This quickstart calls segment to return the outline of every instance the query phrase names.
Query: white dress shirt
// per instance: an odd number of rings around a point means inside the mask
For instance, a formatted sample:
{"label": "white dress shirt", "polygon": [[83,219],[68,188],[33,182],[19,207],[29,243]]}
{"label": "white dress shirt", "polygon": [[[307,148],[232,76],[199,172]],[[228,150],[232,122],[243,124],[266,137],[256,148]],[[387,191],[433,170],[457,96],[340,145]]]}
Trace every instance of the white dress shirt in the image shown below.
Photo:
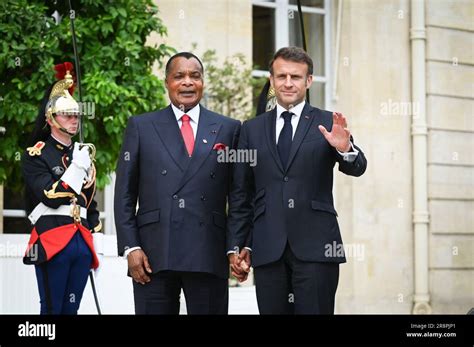
{"label": "white dress shirt", "polygon": [[293,131],[292,138],[293,140],[301,115],[301,114],[305,104],[305,100],[301,102],[294,107],[288,110],[281,106],[277,102],[276,107],[277,114],[276,121],[276,143],[278,143],[279,136],[284,126],[284,119],[281,114],[286,111],[293,113],[291,118],[292,130]]}
{"label": "white dress shirt", "polygon": [[173,112],[175,116],[178,123],[179,128],[181,129],[182,124],[182,120],[181,119],[184,114],[188,115],[190,118],[190,124],[192,128],[194,137],[196,140],[196,135],[197,133],[199,120],[200,112],[200,105],[198,104],[187,112],[182,111],[178,108],[175,105],[171,104]]}

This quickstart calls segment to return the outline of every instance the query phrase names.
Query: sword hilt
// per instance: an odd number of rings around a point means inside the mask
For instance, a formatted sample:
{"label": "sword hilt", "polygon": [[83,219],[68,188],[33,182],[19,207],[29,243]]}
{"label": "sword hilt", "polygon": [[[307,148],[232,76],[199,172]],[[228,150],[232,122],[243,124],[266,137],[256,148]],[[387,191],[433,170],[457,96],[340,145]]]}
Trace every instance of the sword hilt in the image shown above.
{"label": "sword hilt", "polygon": [[84,147],[88,147],[89,149],[89,154],[92,161],[95,161],[96,152],[96,148],[94,144],[90,143],[80,143],[79,147],[80,147],[81,150]]}

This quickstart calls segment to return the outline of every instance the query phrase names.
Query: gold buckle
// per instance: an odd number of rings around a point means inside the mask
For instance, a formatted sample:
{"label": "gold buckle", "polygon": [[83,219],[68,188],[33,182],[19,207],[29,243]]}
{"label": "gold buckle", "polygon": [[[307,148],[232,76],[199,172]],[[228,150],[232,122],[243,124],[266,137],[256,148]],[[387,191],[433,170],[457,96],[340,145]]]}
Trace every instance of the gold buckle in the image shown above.
{"label": "gold buckle", "polygon": [[71,217],[73,217],[75,225],[76,224],[81,224],[80,207],[76,202],[77,202],[77,198],[73,198],[75,199],[71,199]]}

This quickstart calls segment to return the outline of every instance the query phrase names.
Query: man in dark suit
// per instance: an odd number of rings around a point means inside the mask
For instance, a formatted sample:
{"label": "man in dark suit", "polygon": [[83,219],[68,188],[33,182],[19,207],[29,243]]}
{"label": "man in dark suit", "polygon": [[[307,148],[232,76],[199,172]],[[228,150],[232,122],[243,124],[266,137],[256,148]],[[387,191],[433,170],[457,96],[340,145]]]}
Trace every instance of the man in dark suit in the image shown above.
{"label": "man in dark suit", "polygon": [[129,272],[133,279],[136,314],[178,314],[180,290],[184,291],[188,314],[228,314],[228,263],[226,257],[226,206],[232,172],[231,163],[219,161],[217,151],[227,146],[234,150],[237,145],[240,128],[240,122],[210,111],[199,105],[203,91],[203,67],[201,62],[194,54],[183,52],[171,57],[166,66],[166,84],[171,104],[165,109],[130,118],[128,123],[116,172],[115,201],[115,217],[119,254],[127,257]]}
{"label": "man in dark suit", "polygon": [[233,271],[240,280],[245,280],[246,274],[242,266],[244,259],[247,265],[251,262],[254,268],[258,306],[261,314],[334,314],[334,301],[339,275],[339,264],[345,261],[332,193],[334,164],[338,163],[340,172],[353,176],[361,176],[366,168],[366,160],[360,148],[354,145],[344,115],[315,108],[305,102],[305,94],[312,82],[313,61],[303,49],[288,46],[277,51],[270,65],[270,80],[277,99],[277,106],[272,110],[244,123],[242,127],[239,142],[239,151],[253,150],[257,151],[258,165],[252,167],[247,163],[235,164],[234,181],[229,201],[229,227],[228,251],[239,249],[240,253],[228,254]]}

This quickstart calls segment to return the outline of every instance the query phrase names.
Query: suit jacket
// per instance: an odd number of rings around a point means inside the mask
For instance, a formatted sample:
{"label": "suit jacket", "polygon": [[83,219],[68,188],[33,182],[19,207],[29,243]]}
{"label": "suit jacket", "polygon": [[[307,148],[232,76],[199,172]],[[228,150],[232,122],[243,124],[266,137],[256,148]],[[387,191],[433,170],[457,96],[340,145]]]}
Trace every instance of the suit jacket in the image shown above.
{"label": "suit jacket", "polygon": [[149,259],[153,272],[165,270],[203,272],[211,273],[223,278],[228,278],[228,262],[226,256],[226,206],[232,175],[232,163],[222,163],[217,160],[217,152],[214,148],[215,144],[222,143],[234,149],[237,145],[241,122],[215,113],[200,106],[200,115],[193,154],[191,158],[187,154],[180,130],[171,106],[165,109],[129,118],[116,171],[115,200],[115,219],[118,243],[118,252],[121,256],[126,249],[137,246],[141,247]]}
{"label": "suit jacket", "polygon": [[332,112],[321,110],[305,104],[293,140],[287,166],[283,168],[278,152],[276,142],[276,108],[244,123],[242,127],[239,142],[239,150],[248,149],[257,151],[257,165],[252,167],[247,163],[235,164],[234,182],[229,203],[229,215],[228,226],[229,230],[228,249],[250,245],[252,249],[252,265],[258,266],[273,262],[280,258],[288,242],[296,257],[303,261],[320,262],[345,262],[341,237],[333,202],[332,190],[333,184],[333,166],[338,162],[340,171],[350,176],[359,176],[364,173],[367,163],[364,155],[360,149],[357,158],[352,163],[344,161],[342,156],[326,140],[318,128],[320,124],[330,131],[332,127]]}

